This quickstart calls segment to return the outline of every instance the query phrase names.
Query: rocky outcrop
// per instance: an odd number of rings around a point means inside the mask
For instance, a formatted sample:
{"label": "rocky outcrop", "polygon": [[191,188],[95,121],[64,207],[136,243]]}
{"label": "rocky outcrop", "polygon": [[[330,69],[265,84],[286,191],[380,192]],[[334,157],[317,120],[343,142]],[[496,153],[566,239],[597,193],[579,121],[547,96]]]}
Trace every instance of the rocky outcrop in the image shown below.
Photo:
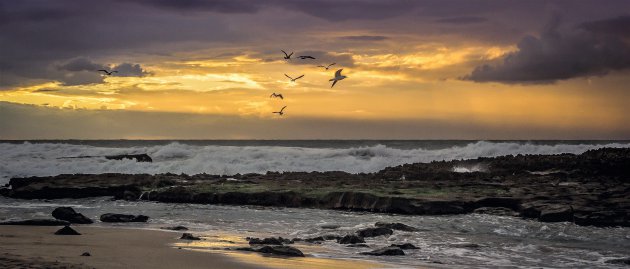
{"label": "rocky outcrop", "polygon": [[365,243],[364,239],[362,237],[355,235],[346,235],[336,241],[340,244],[352,244]]}
{"label": "rocky outcrop", "polygon": [[[522,155],[409,164],[386,168],[376,173],[356,174],[335,171],[327,172],[269,172],[265,174],[241,174],[226,176],[200,174],[191,176],[170,174],[148,175],[103,174],[95,175],[61,175],[49,177],[14,178],[10,180],[10,188],[2,190],[2,194],[14,198],[37,199],[78,198],[101,196],[112,196],[118,199],[133,200],[137,199],[173,203],[186,203],[301,207],[418,215],[433,215],[479,213],[530,218],[545,222],[573,222],[578,225],[611,226],[630,226],[630,149],[601,149],[588,151],[582,154],[536,155]],[[483,172],[461,173],[452,172],[454,167],[483,166]],[[402,230],[413,231],[407,227],[397,226]],[[394,229],[394,225],[381,227]]]}
{"label": "rocky outcrop", "polygon": [[361,252],[360,254],[366,255],[379,256],[394,256],[405,255],[404,251],[401,248],[397,247],[387,247],[383,248],[367,252]]}
{"label": "rocky outcrop", "polygon": [[69,226],[64,226],[64,227],[60,229],[53,234],[57,235],[81,235],[80,233],[73,229]]}
{"label": "rocky outcrop", "polygon": [[380,222],[376,222],[375,225],[377,227],[387,228],[389,229],[403,231],[412,232],[419,231],[419,229],[402,223],[392,223]]}
{"label": "rocky outcrop", "polygon": [[69,207],[59,207],[52,211],[52,216],[57,219],[62,220],[69,221],[67,222],[78,224],[90,224],[94,222],[80,213],[76,212],[73,208]]}
{"label": "rocky outcrop", "polygon": [[280,245],[267,245],[259,247],[246,247],[236,248],[236,250],[245,251],[250,251],[270,254],[282,256],[297,257],[304,257],[305,255],[298,249],[293,247]]}
{"label": "rocky outcrop", "polygon": [[194,234],[188,233],[183,233],[181,237],[180,238],[180,239],[187,240],[201,240],[201,238],[193,235]]}
{"label": "rocky outcrop", "polygon": [[362,238],[369,237],[375,237],[385,235],[389,235],[393,234],[393,230],[388,228],[382,227],[377,227],[375,228],[367,228],[359,230],[355,233],[360,237],[364,237]]}
{"label": "rocky outcrop", "polygon": [[248,243],[251,245],[258,245],[262,244],[267,245],[278,245],[289,244],[293,243],[291,240],[280,237],[276,238],[275,237],[272,237],[268,238],[261,239],[257,238],[248,238]]}
{"label": "rocky outcrop", "polygon": [[630,257],[625,258],[613,259],[605,261],[605,263],[610,264],[619,265],[623,265],[630,266]]}
{"label": "rocky outcrop", "polygon": [[140,215],[116,214],[114,213],[107,213],[100,216],[100,220],[103,222],[147,222],[147,221],[149,217],[148,216]]}
{"label": "rocky outcrop", "polygon": [[145,154],[123,154],[121,155],[115,155],[105,156],[106,159],[111,160],[119,160],[128,159],[135,160],[138,162],[152,162],[152,158],[149,155]]}
{"label": "rocky outcrop", "polygon": [[70,224],[69,222],[61,220],[51,219],[32,219],[28,220],[22,220],[10,221],[0,222],[0,225],[17,225],[36,226],[66,226]]}
{"label": "rocky outcrop", "polygon": [[421,249],[410,243],[405,243],[403,244],[391,244],[390,247],[397,247],[404,250],[413,249]]}

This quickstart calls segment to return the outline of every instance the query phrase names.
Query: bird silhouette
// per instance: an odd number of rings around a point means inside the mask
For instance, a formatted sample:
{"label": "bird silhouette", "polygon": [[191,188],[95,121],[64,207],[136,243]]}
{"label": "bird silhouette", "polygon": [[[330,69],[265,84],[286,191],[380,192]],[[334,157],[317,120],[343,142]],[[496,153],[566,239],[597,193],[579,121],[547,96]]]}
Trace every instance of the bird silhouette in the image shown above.
{"label": "bird silhouette", "polygon": [[299,76],[295,78],[293,78],[289,76],[287,74],[283,74],[291,80],[291,82],[294,82],[299,79],[305,76],[303,75]]}
{"label": "bird silhouette", "polygon": [[281,93],[277,94],[275,92],[271,94],[270,97],[271,98],[273,97],[283,99],[283,95]]}
{"label": "bird silhouette", "polygon": [[289,53],[291,54],[287,54],[284,50],[280,50],[285,54],[284,59],[289,60],[293,54],[294,52]]}
{"label": "bird silhouette", "polygon": [[102,69],[101,70],[97,70],[97,71],[101,71],[105,73],[106,75],[110,76],[114,73],[118,73],[119,72],[115,70],[109,71]]}
{"label": "bird silhouette", "polygon": [[324,69],[327,70],[332,66],[336,64],[337,63],[333,63],[326,66],[322,65],[317,66],[320,67],[326,68]]}
{"label": "bird silhouette", "polygon": [[333,81],[331,88],[334,87],[334,86],[337,82],[346,78],[346,76],[341,75],[341,73],[343,69],[340,69],[335,72],[335,77],[329,80],[329,81]]}
{"label": "bird silhouette", "polygon": [[284,106],[281,110],[276,112],[271,112],[274,113],[279,114],[281,117],[284,113],[283,110],[288,106]]}
{"label": "bird silhouette", "polygon": [[298,56],[299,59],[316,59],[315,57],[306,55],[304,56]]}

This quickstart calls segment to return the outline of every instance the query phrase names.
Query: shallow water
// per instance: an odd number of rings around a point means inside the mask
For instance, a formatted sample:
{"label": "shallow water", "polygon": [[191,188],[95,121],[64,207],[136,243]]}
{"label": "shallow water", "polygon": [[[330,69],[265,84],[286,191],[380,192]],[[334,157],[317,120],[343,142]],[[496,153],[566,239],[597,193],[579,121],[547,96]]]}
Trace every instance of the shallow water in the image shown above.
{"label": "shallow water", "polygon": [[[343,235],[371,225],[378,221],[404,223],[420,228],[420,232],[405,232],[397,231],[391,236],[365,239],[372,249],[395,243],[412,243],[422,249],[405,251],[407,255],[402,257],[374,257],[357,254],[368,249],[347,248],[330,240],[316,247],[303,246],[305,253],[316,257],[347,258],[380,261],[400,267],[428,266],[450,268],[486,268],[490,267],[549,268],[617,268],[604,262],[610,259],[630,256],[630,228],[603,228],[575,226],[569,223],[543,223],[515,218],[475,214],[448,216],[408,216],[325,210],[236,206],[169,204],[146,202],[112,201],[107,198],[50,201],[34,200],[29,201],[0,198],[0,219],[47,218],[56,206],[70,206],[94,220],[101,214],[109,212],[143,214],[151,217],[149,224],[95,224],[107,226],[129,226],[143,228],[157,228],[169,225],[183,225],[191,228],[193,233],[209,235],[209,238],[236,235],[244,241],[246,236],[264,237],[269,236],[296,237],[305,238],[327,234]],[[340,228],[333,230],[321,229],[323,224],[339,224]],[[456,244],[471,243],[481,245],[477,248],[466,248]]]}

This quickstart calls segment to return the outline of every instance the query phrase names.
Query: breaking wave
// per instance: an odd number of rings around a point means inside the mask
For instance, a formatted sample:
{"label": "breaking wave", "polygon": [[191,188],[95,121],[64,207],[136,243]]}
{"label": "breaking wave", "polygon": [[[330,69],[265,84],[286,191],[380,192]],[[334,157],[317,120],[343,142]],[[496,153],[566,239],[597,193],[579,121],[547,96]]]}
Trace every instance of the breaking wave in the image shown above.
{"label": "breaking wave", "polygon": [[[169,144],[125,147],[105,147],[57,143],[0,143],[0,183],[4,184],[12,177],[35,176],[46,176],[70,173],[172,173],[196,174],[201,173],[231,175],[238,173],[264,173],[268,171],[344,171],[353,173],[378,171],[386,167],[409,163],[497,156],[515,154],[538,154],[581,153],[591,149],[606,147],[630,147],[628,141],[603,144],[594,143],[574,144],[542,144],[523,142],[500,142],[478,141],[465,144],[447,146],[436,149],[421,148],[403,149],[391,147],[382,144],[371,146],[339,148],[288,147],[284,146],[239,146],[193,145],[174,142]],[[134,153],[148,153],[153,159],[153,163],[139,163],[132,160],[109,160],[102,158],[59,159],[60,157],[83,156],[99,156]]]}

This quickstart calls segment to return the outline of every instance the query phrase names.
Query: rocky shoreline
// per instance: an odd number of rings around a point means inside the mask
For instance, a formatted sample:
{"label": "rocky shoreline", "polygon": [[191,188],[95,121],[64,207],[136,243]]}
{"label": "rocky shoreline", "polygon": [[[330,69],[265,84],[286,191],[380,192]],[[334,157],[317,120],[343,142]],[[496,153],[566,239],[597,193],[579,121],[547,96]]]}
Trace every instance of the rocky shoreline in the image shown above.
{"label": "rocky shoreline", "polygon": [[420,215],[433,215],[479,213],[515,216],[534,219],[545,222],[573,222],[578,225],[609,226],[630,226],[630,148],[619,149],[605,148],[586,152],[582,154],[538,155],[524,155],[409,164],[387,168],[375,173],[352,174],[343,172],[268,172],[264,174],[239,174],[231,176],[201,174],[195,175],[160,174],[156,175],[138,174],[79,174],[45,177],[11,178],[8,188],[0,189],[1,195],[21,199],[49,199],[112,196],[117,199],[154,201],[172,203],[187,203],[300,207]]}

